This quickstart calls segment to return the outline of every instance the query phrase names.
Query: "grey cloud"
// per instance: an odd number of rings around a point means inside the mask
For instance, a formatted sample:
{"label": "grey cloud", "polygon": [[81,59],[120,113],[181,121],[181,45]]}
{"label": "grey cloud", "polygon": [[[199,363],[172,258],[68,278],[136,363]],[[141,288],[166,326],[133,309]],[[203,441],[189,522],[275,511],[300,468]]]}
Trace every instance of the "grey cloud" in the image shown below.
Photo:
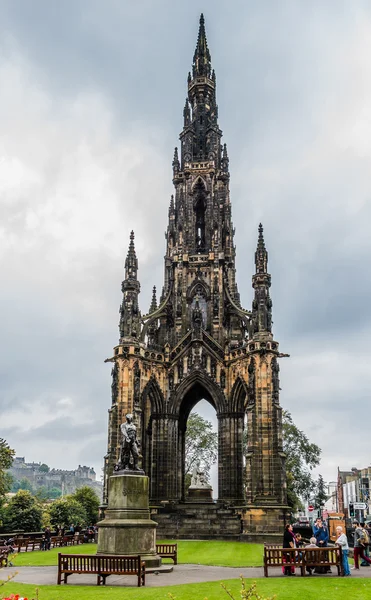
{"label": "grey cloud", "polygon": [[[140,300],[142,313],[148,310],[152,285],[162,288],[164,239],[171,186],[171,157],[181,127],[187,72],[190,67],[196,39],[198,12],[205,11],[209,45],[217,76],[220,123],[230,153],[232,210],[236,229],[238,280],[243,304],[249,309],[252,297],[251,280],[258,222],[263,221],[272,277],[274,331],[283,351],[293,355],[281,364],[282,405],[290,409],[297,424],[324,449],[324,477],[332,480],[337,459],[344,468],[367,461],[367,446],[354,444],[347,406],[362,415],[367,413],[370,376],[364,366],[370,363],[367,335],[371,329],[369,302],[371,293],[369,224],[371,219],[370,188],[371,133],[362,112],[371,100],[371,92],[362,80],[362,56],[369,56],[367,41],[371,37],[370,8],[358,1],[339,11],[337,2],[233,2],[233,10],[221,0],[190,4],[144,1],[140,3],[69,1],[59,4],[38,0],[29,5],[18,0],[1,4],[2,64],[10,63],[3,73],[0,106],[8,115],[9,130],[0,139],[0,155],[13,156],[31,168],[22,187],[12,184],[2,194],[0,265],[3,275],[0,299],[2,348],[0,352],[0,399],[2,415],[13,420],[23,410],[33,428],[22,441],[15,424],[4,427],[19,453],[33,460],[56,460],[55,466],[73,468],[77,463],[92,460],[98,473],[106,447],[107,413],[110,403],[110,367],[103,363],[117,340],[118,309],[129,231],[135,228],[142,289]],[[81,425],[68,421],[68,409],[51,424],[37,424],[38,409],[48,417],[64,397],[70,397]],[[339,427],[347,428],[350,446],[335,455],[333,441]],[[84,446],[71,448],[70,431],[84,438]],[[92,435],[85,438],[85,419],[92,419]],[[55,432],[55,445],[46,430]],[[11,85],[13,98],[5,96]],[[366,420],[359,425],[367,432]]]}

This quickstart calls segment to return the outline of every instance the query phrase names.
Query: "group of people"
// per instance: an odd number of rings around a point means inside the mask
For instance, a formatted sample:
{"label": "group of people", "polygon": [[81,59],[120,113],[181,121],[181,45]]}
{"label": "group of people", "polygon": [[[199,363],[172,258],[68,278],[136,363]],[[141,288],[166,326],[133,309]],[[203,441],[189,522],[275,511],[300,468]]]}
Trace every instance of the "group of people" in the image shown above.
{"label": "group of people", "polygon": [[[298,555],[300,555],[300,547],[311,548],[322,548],[327,547],[329,539],[329,533],[325,523],[319,517],[313,526],[313,537],[310,538],[310,543],[305,545],[300,534],[295,534],[291,524],[286,525],[284,534],[283,543],[283,548],[298,548]],[[357,520],[353,522],[354,534],[354,565],[354,569],[359,569],[359,558],[364,559],[360,566],[371,566],[371,561],[369,554],[369,547],[371,530],[363,524],[359,524]],[[346,534],[341,526],[337,526],[336,531],[337,538],[335,544],[342,547],[343,576],[351,576],[348,559],[349,553],[349,544]],[[285,575],[290,576],[295,575],[295,567],[291,562],[290,566],[283,567],[283,571]],[[315,568],[316,572],[331,572],[331,568],[321,567]],[[309,575],[312,575],[313,568],[307,567],[306,569]]]}

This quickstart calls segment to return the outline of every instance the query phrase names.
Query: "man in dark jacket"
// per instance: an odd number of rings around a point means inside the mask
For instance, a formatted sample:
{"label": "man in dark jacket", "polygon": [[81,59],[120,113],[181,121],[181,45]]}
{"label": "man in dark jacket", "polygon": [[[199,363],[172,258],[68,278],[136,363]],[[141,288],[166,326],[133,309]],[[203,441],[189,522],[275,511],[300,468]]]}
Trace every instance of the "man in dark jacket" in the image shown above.
{"label": "man in dark jacket", "polygon": [[320,547],[326,547],[328,544],[329,536],[327,527],[326,527],[321,518],[318,518],[315,523],[313,527],[313,534],[317,541],[317,546]]}
{"label": "man in dark jacket", "polygon": [[[321,518],[317,518],[315,523],[313,527],[313,534],[316,539],[318,547],[327,547],[329,538],[329,534],[326,526],[323,522]],[[325,572],[331,573],[331,567],[316,567],[315,572],[320,573],[327,573]]]}

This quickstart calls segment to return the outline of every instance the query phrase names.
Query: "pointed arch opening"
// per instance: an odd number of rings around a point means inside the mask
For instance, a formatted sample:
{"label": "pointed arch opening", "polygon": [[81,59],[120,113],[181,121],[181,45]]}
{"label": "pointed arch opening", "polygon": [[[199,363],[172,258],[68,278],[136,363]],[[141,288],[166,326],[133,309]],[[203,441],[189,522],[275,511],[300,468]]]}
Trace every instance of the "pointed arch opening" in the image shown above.
{"label": "pointed arch opening", "polygon": [[194,196],[194,201],[193,205],[194,211],[195,233],[195,251],[198,253],[203,253],[206,249],[206,210],[207,202],[205,185],[201,178],[199,178],[196,183],[193,190]]}

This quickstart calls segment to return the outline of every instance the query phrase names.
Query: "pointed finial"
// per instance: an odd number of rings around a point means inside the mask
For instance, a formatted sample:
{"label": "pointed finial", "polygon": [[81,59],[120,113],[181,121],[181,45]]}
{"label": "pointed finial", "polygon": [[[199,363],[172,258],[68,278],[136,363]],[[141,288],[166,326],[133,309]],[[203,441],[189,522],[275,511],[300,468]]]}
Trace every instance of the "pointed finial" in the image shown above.
{"label": "pointed finial", "polygon": [[153,286],[152,297],[150,308],[150,313],[154,312],[157,308],[156,288],[156,286]]}
{"label": "pointed finial", "polygon": [[180,164],[178,155],[178,151],[177,147],[175,147],[174,152],[173,160],[172,164],[174,176],[178,172],[180,168]]}
{"label": "pointed finial", "polygon": [[223,160],[228,160],[227,144],[225,143],[224,142],[223,149],[223,154],[222,156]]}
{"label": "pointed finial", "polygon": [[130,254],[134,254],[135,256],[135,248],[134,239],[135,237],[133,229],[130,234],[130,241],[129,246],[128,255]]}
{"label": "pointed finial", "polygon": [[207,43],[205,28],[205,23],[204,16],[201,12],[199,26],[198,36],[196,48],[194,55],[193,62],[193,76],[201,76],[205,75],[210,77],[211,69],[211,58]]}
{"label": "pointed finial", "polygon": [[258,229],[259,234],[258,237],[258,247],[266,249],[265,248],[265,244],[263,232],[263,227],[262,223],[260,223]]}
{"label": "pointed finial", "polygon": [[255,255],[256,273],[266,273],[267,271],[268,257],[268,253],[266,249],[265,244],[263,232],[263,226],[260,222],[258,229],[258,238],[257,249]]}
{"label": "pointed finial", "polygon": [[130,234],[130,241],[126,260],[125,261],[126,278],[130,277],[131,278],[136,277],[136,273],[138,268],[138,262],[136,256],[134,240],[134,231],[132,230]]}
{"label": "pointed finial", "polygon": [[172,193],[170,200],[170,209],[173,210],[174,208],[174,197]]}
{"label": "pointed finial", "polygon": [[186,98],[185,102],[184,111],[183,109],[184,124],[185,128],[190,122],[190,108],[188,98]]}

